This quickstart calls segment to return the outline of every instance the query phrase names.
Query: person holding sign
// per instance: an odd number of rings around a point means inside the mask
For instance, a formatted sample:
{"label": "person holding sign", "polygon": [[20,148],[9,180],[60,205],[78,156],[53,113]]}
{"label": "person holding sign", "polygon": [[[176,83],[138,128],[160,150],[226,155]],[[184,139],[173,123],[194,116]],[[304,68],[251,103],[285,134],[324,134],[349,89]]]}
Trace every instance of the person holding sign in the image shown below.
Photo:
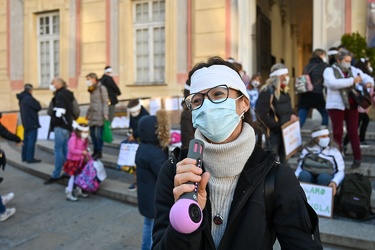
{"label": "person holding sign", "polygon": [[293,122],[297,120],[297,116],[293,113],[293,109],[291,103],[291,98],[288,92],[289,88],[288,86],[289,80],[288,70],[285,65],[279,63],[271,66],[271,73],[269,78],[261,88],[256,106],[255,112],[258,116],[259,123],[262,124],[267,132],[266,149],[275,152],[279,157],[281,164],[286,162],[285,148],[284,147],[281,126],[290,121]]}
{"label": "person holding sign", "polygon": [[329,134],[329,131],[326,126],[320,126],[312,130],[312,139],[307,144],[302,151],[298,166],[295,172],[296,177],[302,182],[312,183],[332,187],[333,195],[337,194],[337,189],[344,178],[344,174],[345,166],[343,158],[338,148],[331,146]]}

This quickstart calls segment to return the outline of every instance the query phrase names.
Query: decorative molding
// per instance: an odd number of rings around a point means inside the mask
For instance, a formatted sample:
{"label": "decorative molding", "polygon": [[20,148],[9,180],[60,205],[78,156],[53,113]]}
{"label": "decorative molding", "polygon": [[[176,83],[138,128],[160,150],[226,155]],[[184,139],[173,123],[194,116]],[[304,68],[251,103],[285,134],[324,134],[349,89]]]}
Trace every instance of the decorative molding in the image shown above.
{"label": "decorative molding", "polygon": [[283,27],[286,21],[287,11],[287,4],[284,4],[282,0],[282,3],[280,3],[280,14],[282,25]]}
{"label": "decorative molding", "polygon": [[276,2],[275,0],[268,0],[269,10],[271,10],[273,6]]}

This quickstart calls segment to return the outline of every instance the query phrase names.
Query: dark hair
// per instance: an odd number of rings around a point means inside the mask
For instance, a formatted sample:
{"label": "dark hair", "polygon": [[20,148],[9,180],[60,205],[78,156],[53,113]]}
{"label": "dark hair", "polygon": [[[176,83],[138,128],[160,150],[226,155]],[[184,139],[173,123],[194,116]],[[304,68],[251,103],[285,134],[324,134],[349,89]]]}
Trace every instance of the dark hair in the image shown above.
{"label": "dark hair", "polygon": [[[218,56],[213,56],[215,57],[209,57],[206,62],[201,62],[196,64],[189,73],[189,81],[191,80],[191,76],[195,73],[194,72],[200,69],[205,67],[209,67],[215,65],[223,65],[228,67],[236,71],[240,77],[240,75],[235,66],[231,63],[225,60]],[[244,113],[244,117],[243,121],[247,123],[251,126],[252,126],[255,132],[255,133],[258,137],[257,143],[259,146],[261,142],[261,138],[264,130],[259,127],[258,124],[253,121],[253,118],[251,112],[251,106],[248,111]],[[241,91],[236,91],[238,92],[238,96],[242,95]],[[245,98],[244,96],[241,98]]]}
{"label": "dark hair", "polygon": [[90,73],[85,76],[89,78],[95,79],[98,84],[99,80],[98,77],[96,73]]}
{"label": "dark hair", "polygon": [[369,60],[362,58],[356,62],[354,66],[359,69],[364,73],[369,75],[372,76],[372,74],[369,69],[368,66]]}
{"label": "dark hair", "polygon": [[109,68],[110,68],[112,67],[108,65],[103,69],[106,70]]}
{"label": "dark hair", "polygon": [[26,83],[24,86],[24,90],[27,91],[29,91],[33,89],[33,85],[29,83]]}
{"label": "dark hair", "polygon": [[130,100],[127,106],[128,108],[132,108],[136,106],[140,103],[139,100],[140,99],[133,99],[131,100]]}
{"label": "dark hair", "polygon": [[320,58],[321,55],[326,55],[326,51],[322,49],[318,49],[320,48],[316,49],[315,49],[312,54],[312,58]]}

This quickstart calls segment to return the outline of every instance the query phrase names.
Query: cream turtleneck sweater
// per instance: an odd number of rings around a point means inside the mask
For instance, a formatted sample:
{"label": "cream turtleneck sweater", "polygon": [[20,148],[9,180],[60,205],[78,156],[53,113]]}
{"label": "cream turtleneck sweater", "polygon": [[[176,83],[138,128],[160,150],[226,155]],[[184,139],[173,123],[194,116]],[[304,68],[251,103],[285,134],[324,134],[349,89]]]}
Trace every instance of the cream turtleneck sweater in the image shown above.
{"label": "cream turtleneck sweater", "polygon": [[195,138],[204,141],[204,147],[203,160],[205,171],[209,172],[211,176],[208,184],[210,192],[210,199],[212,207],[212,216],[211,221],[217,215],[223,216],[223,223],[219,225],[212,223],[212,230],[211,232],[216,248],[218,247],[227,225],[229,212],[235,189],[238,179],[247,161],[251,155],[254,149],[256,140],[254,130],[248,123],[244,122],[241,133],[235,141],[223,144],[214,144],[207,142],[207,140],[197,128],[195,134]]}

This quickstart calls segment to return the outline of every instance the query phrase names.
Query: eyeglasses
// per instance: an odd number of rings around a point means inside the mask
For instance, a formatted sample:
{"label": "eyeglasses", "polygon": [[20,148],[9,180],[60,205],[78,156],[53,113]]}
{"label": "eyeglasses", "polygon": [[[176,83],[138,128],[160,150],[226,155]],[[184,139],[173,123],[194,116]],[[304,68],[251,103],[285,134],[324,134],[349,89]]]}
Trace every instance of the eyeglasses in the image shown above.
{"label": "eyeglasses", "polygon": [[210,89],[205,93],[193,93],[187,96],[186,96],[184,100],[186,105],[190,110],[194,110],[198,109],[202,106],[205,99],[205,96],[207,96],[209,100],[213,103],[218,104],[223,102],[227,100],[229,95],[229,87],[226,85],[220,85]]}

